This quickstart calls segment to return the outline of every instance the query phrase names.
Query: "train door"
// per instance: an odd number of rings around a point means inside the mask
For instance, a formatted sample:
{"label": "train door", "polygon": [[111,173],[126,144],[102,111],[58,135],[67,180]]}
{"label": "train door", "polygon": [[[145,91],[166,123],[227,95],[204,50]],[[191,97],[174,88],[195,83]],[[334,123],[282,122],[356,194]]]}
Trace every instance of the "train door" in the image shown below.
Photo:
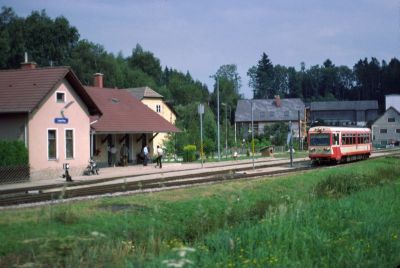
{"label": "train door", "polygon": [[341,153],[340,148],[341,139],[340,132],[333,132],[332,135],[332,149],[333,157],[337,162],[340,161],[341,157]]}
{"label": "train door", "polygon": [[338,132],[333,132],[332,137],[332,146],[339,146],[340,144],[340,133]]}

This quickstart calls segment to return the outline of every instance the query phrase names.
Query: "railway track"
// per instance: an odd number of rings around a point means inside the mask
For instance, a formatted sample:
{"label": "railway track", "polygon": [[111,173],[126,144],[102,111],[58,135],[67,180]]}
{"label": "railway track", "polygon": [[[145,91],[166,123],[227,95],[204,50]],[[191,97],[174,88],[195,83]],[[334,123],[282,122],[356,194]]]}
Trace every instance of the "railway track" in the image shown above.
{"label": "railway track", "polygon": [[[219,165],[206,169],[196,169],[181,171],[172,171],[159,174],[147,174],[106,178],[83,182],[61,183],[57,184],[7,190],[0,190],[0,207],[4,207],[21,204],[34,203],[48,201],[55,201],[79,197],[100,195],[125,192],[142,192],[152,190],[164,190],[179,187],[185,187],[202,184],[249,178],[272,176],[299,172],[316,168],[311,166],[309,160],[299,159],[295,159],[294,163],[294,167],[289,167],[288,161],[258,161],[254,170],[251,162],[227,165]],[[386,152],[380,151],[380,153],[371,157],[376,157],[395,154],[400,155],[399,151]]]}

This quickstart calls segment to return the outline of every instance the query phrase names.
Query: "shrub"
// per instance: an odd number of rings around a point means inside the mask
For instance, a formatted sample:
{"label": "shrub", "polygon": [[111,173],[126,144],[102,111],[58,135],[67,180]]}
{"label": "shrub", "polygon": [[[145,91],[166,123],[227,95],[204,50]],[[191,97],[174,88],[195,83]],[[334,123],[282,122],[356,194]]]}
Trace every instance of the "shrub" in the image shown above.
{"label": "shrub", "polygon": [[372,172],[366,173],[343,173],[333,174],[329,175],[326,179],[318,183],[314,189],[313,188],[314,194],[318,197],[336,197],[336,198],[351,194],[361,190],[379,185],[387,184],[394,181],[400,177],[400,171],[396,169],[384,167],[379,167]]}
{"label": "shrub", "polygon": [[27,165],[28,163],[28,152],[26,148],[24,143],[21,141],[16,141],[0,140],[0,167],[3,166],[10,166]]}
{"label": "shrub", "polygon": [[183,147],[184,152],[183,161],[186,162],[192,162],[196,160],[196,146],[194,145],[187,145]]}

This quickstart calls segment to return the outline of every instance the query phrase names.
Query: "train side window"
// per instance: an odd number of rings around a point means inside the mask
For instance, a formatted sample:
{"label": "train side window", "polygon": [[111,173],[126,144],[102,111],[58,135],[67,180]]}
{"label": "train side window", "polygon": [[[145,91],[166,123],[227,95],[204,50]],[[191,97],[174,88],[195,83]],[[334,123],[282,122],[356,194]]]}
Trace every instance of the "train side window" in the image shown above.
{"label": "train side window", "polygon": [[356,134],[352,134],[352,144],[356,144]]}
{"label": "train side window", "polygon": [[342,145],[345,145],[346,143],[346,139],[345,135],[342,134]]}

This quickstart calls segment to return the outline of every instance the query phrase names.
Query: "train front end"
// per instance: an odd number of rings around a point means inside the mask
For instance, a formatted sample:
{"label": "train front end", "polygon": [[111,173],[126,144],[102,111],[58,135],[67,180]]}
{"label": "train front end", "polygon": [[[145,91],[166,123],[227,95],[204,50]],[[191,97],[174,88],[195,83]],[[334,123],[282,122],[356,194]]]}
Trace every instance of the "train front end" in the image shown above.
{"label": "train front end", "polygon": [[332,132],[329,128],[319,127],[314,127],[309,130],[308,137],[309,157],[312,161],[314,163],[326,162],[330,162],[336,159],[334,146],[332,146],[332,141],[333,137]]}

